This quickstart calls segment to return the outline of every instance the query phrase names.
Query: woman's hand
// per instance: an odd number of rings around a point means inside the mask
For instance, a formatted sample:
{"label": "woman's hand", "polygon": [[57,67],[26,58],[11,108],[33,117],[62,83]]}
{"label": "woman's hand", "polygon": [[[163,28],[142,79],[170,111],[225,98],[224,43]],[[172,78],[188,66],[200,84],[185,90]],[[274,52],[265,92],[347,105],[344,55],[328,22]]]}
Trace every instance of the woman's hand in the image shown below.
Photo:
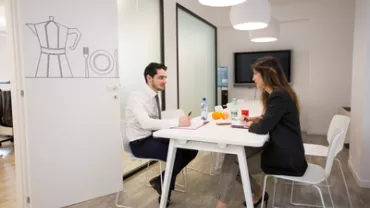
{"label": "woman's hand", "polygon": [[244,124],[248,127],[250,127],[253,123],[253,121],[248,121]]}
{"label": "woman's hand", "polygon": [[244,115],[243,115],[238,119],[243,123],[245,120],[246,117],[249,121],[249,118]]}
{"label": "woman's hand", "polygon": [[257,122],[264,117],[260,116],[257,116],[255,117],[249,117],[248,120],[250,121]]}

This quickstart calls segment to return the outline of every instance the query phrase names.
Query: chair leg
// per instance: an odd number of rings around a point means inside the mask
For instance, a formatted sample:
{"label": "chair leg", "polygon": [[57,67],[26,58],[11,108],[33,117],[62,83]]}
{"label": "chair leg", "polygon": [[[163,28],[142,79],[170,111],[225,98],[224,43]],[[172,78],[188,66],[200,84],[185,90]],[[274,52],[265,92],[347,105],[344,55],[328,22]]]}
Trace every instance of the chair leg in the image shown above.
{"label": "chair leg", "polygon": [[179,192],[186,193],[186,178],[184,172],[185,167],[181,172],[182,172],[183,182],[184,180],[184,185],[179,184],[175,184],[178,186],[182,188],[183,189],[176,189],[175,187],[175,191]]}
{"label": "chair leg", "polygon": [[[160,175],[161,183],[163,186],[163,182],[162,173],[161,175],[162,171],[162,163],[163,162],[159,161],[160,169]],[[185,193],[186,192],[185,187],[185,185],[183,185],[175,184],[177,185],[183,188],[184,188],[184,190],[178,189],[175,188],[175,192],[176,191]],[[182,171],[183,177],[183,179],[184,177],[185,179],[184,174]]]}
{"label": "chair leg", "polygon": [[[334,202],[332,196],[331,191],[329,186],[327,186],[327,187],[329,194],[330,198],[333,208],[335,208]],[[326,181],[326,184],[328,184],[327,178],[325,181]]]}
{"label": "chair leg", "polygon": [[[120,181],[117,192],[116,196],[116,200],[115,201],[116,207],[123,208],[131,208],[133,207],[126,206],[122,204],[119,204],[118,202],[120,195],[120,191],[121,193],[120,189],[122,186],[122,194],[124,191],[124,187],[122,179],[122,177],[120,177],[120,178],[119,182]],[[124,173],[125,161],[124,161],[122,167],[122,171],[120,172]]]}
{"label": "chair leg", "polygon": [[[278,179],[276,178],[274,178],[274,182],[273,195],[272,203],[272,207],[275,208],[275,204],[276,192],[276,184],[278,183]],[[264,195],[264,192],[261,193]]]}
{"label": "chair leg", "polygon": [[151,185],[149,183],[148,175],[149,165],[150,161],[148,161],[147,164],[146,172],[145,181],[146,181],[145,184],[146,187],[151,187]]}
{"label": "chair leg", "polygon": [[315,185],[314,186],[319,192],[322,203],[323,206],[321,207],[326,208],[323,196],[321,191],[319,187]]}
{"label": "chair leg", "polygon": [[264,194],[266,190],[267,183],[267,179],[269,176],[270,175],[265,175],[264,180],[264,182],[262,194],[262,199],[261,206],[259,207],[264,208],[264,195],[266,194]]}
{"label": "chair leg", "polygon": [[189,166],[188,168],[197,172],[202,173],[206,175],[215,176],[213,175],[211,170],[212,170],[213,157],[211,153],[211,166],[209,172],[207,172],[200,170],[197,169]]}
{"label": "chair leg", "polygon": [[162,162],[161,161],[157,161],[159,162],[160,169],[160,173],[159,173],[161,182],[161,186],[163,184],[162,171],[163,173],[162,168]]}
{"label": "chair leg", "polygon": [[294,186],[294,181],[292,181],[291,194],[290,199],[290,203],[293,204],[294,204],[293,200]]}
{"label": "chair leg", "polygon": [[[290,204],[301,207],[304,206],[309,207],[313,207],[320,208],[323,207],[319,205],[315,205],[309,204],[299,203],[293,202],[293,196],[294,182],[292,182],[292,188],[291,193]],[[297,185],[308,186],[311,184],[294,184]],[[326,186],[324,186],[328,188],[330,187]],[[315,187],[318,187],[316,184]]]}
{"label": "chair leg", "polygon": [[186,190],[187,186],[187,179],[186,181],[187,175],[187,168],[186,166],[183,170],[184,172],[183,173],[185,172],[185,176],[184,173],[183,176],[184,178],[183,177],[184,181],[184,187]]}
{"label": "chair leg", "polygon": [[343,179],[347,194],[350,206],[350,208],[354,207],[352,205],[352,203],[350,195],[347,184],[344,174],[341,163],[339,159],[335,158],[335,159],[338,163],[340,168]]}
{"label": "chair leg", "polygon": [[120,192],[120,188],[122,185],[122,191],[123,189],[123,181],[121,185],[121,183],[120,184],[118,188],[117,194],[116,195],[116,199],[115,204],[116,202],[116,207],[123,208],[131,208],[133,207],[126,206],[118,203],[119,197],[121,190]]}

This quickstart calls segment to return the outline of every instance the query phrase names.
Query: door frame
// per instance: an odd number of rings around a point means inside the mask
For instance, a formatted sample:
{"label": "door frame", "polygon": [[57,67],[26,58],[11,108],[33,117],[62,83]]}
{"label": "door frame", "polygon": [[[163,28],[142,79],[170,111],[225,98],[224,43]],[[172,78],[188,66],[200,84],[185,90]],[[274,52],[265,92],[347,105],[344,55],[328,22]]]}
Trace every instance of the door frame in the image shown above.
{"label": "door frame", "polygon": [[217,36],[218,30],[217,32],[217,27],[203,18],[191,11],[185,7],[178,3],[176,3],[176,52],[177,72],[177,108],[180,108],[180,98],[179,79],[179,32],[178,27],[179,29],[178,22],[178,12],[180,9],[199,20],[212,27],[215,31],[215,81],[215,104],[217,107],[218,99],[218,90],[217,85],[218,75],[217,70],[218,66],[218,59]]}
{"label": "door frame", "polygon": [[16,182],[16,200],[17,208],[31,208],[30,199],[30,194],[28,152],[28,144],[26,134],[27,125],[25,121],[26,119],[24,93],[25,79],[24,72],[23,59],[21,51],[23,46],[21,40],[19,22],[19,0],[5,0],[5,10],[7,26],[6,25],[7,33],[6,47],[7,53],[6,61],[9,59],[8,66],[11,71],[11,89],[12,103],[13,125],[15,160]]}

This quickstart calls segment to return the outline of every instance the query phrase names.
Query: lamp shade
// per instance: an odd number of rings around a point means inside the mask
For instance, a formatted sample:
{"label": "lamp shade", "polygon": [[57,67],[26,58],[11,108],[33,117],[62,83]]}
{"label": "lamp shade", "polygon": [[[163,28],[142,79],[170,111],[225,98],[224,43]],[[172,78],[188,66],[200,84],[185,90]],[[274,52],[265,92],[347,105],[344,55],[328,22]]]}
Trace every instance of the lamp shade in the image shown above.
{"label": "lamp shade", "polygon": [[247,0],[199,0],[199,3],[207,6],[220,7],[232,6],[238,4],[245,2]]}
{"label": "lamp shade", "polygon": [[249,31],[249,36],[251,41],[254,42],[270,42],[278,40],[280,35],[280,27],[279,23],[275,18],[271,18],[270,22],[268,26],[268,27],[262,29]]}
{"label": "lamp shade", "polygon": [[247,0],[246,2],[236,5],[232,6],[230,12],[230,20],[234,28],[238,30],[254,30],[261,29],[267,27],[271,18],[271,6],[268,0]]}
{"label": "lamp shade", "polygon": [[0,16],[0,33],[4,34],[5,32],[6,34],[6,21],[4,16]]}
{"label": "lamp shade", "polygon": [[5,33],[6,29],[6,23],[5,14],[5,10],[3,6],[0,6],[0,33]]}

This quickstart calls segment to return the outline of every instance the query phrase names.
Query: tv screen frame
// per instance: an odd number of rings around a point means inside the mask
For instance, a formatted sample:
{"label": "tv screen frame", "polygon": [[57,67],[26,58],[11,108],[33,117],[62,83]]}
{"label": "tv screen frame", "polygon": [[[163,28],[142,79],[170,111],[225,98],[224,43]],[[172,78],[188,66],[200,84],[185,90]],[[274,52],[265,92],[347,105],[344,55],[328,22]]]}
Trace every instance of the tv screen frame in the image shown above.
{"label": "tv screen frame", "polygon": [[271,55],[276,53],[277,54],[286,53],[289,59],[289,65],[288,69],[282,69],[287,71],[288,74],[285,73],[285,75],[287,79],[289,84],[291,84],[292,80],[292,50],[288,49],[285,50],[274,50],[260,51],[240,52],[235,52],[234,55],[234,86],[253,86],[255,85],[252,79],[251,82],[237,82],[238,71],[237,66],[237,58],[239,55],[243,55],[247,54],[251,55],[256,54],[266,54],[266,56],[271,56]]}

